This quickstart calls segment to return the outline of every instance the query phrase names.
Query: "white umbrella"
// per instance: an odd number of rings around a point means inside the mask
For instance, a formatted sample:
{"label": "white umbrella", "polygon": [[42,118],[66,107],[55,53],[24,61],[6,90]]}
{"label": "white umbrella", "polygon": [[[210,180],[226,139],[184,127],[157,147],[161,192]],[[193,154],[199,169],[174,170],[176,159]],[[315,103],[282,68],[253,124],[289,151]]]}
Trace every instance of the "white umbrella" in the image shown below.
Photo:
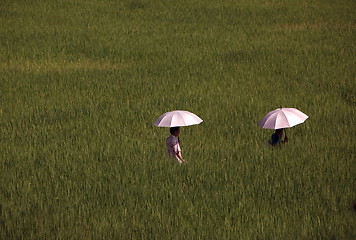
{"label": "white umbrella", "polygon": [[297,109],[293,108],[280,108],[266,114],[266,115],[259,124],[262,128],[269,129],[274,129],[289,128],[301,123],[303,123],[308,117],[308,116]]}
{"label": "white umbrella", "polygon": [[198,124],[202,122],[203,120],[196,115],[190,112],[186,111],[181,111],[177,110],[175,111],[167,112],[159,117],[154,124],[155,126],[160,127],[173,127],[188,126]]}

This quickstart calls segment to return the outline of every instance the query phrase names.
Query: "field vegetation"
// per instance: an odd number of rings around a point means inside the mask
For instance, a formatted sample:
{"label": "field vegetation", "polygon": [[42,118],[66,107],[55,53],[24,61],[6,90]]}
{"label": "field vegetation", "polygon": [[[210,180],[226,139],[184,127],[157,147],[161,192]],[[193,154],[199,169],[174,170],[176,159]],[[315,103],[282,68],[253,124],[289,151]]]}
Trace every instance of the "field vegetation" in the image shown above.
{"label": "field vegetation", "polygon": [[[355,110],[356,104],[355,57],[356,3],[351,0],[298,0],[222,0],[218,1],[80,0],[1,0],[0,8],[0,239],[331,239],[356,239],[356,213],[351,207],[356,198]],[[167,159],[164,142],[169,130],[151,125],[163,113],[175,109],[192,111],[205,121],[200,125],[183,128],[181,132],[183,156],[189,161],[181,166]],[[273,132],[259,127],[258,123],[266,113],[279,107],[295,107],[310,116],[306,122],[288,130],[289,143],[278,149],[270,149],[264,143]]]}

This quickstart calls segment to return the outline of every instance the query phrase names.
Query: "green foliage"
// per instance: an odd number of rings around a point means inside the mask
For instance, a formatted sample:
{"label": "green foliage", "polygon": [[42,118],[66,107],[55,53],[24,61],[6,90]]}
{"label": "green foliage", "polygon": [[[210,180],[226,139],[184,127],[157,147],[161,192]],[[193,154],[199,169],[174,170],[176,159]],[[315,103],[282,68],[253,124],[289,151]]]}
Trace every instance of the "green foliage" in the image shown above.
{"label": "green foliage", "polygon": [[[207,1],[151,1],[145,0],[111,1],[107,0],[19,1],[2,0],[0,7],[0,239],[355,239],[355,213],[351,206],[356,199],[355,190],[355,56],[355,18],[353,1],[286,1],[273,0]],[[161,113],[176,109],[192,111],[205,120],[201,125],[183,128],[181,132],[183,155],[188,160],[188,164],[180,165],[166,159],[164,141],[169,131],[151,125]],[[258,127],[258,123],[266,113],[281,106],[297,108],[311,116],[305,123],[288,130],[290,142],[282,148],[272,149],[263,144],[272,132]]]}

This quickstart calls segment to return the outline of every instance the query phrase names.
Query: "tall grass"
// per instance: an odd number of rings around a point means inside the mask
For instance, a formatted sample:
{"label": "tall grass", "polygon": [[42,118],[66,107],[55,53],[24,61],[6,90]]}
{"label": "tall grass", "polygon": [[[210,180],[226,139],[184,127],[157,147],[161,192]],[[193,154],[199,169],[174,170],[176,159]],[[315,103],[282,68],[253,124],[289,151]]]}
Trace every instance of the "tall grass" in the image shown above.
{"label": "tall grass", "polygon": [[[356,239],[354,224],[356,216],[350,205],[356,200],[355,189],[355,48],[354,39],[355,29],[354,2],[345,0],[339,1],[169,1],[159,2],[138,0],[126,1],[11,1],[5,0],[0,3],[0,179],[0,239]],[[152,123],[162,113],[176,109],[190,110],[205,119],[201,125],[183,128],[181,132],[183,155],[189,162],[180,166],[166,158],[164,140],[169,130],[153,127]],[[279,107],[296,107],[311,117],[304,123],[287,131],[290,142],[281,149],[272,149],[263,145],[272,132],[259,128],[257,123],[267,112]]]}

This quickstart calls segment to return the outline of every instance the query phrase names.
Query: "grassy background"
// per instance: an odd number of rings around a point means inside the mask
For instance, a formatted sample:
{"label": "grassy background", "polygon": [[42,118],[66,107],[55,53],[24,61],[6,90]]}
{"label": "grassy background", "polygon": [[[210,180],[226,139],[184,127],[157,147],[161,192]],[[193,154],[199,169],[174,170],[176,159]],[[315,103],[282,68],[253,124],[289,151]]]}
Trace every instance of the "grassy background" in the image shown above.
{"label": "grassy background", "polygon": [[[355,108],[356,104],[355,63],[355,2],[350,0],[331,1],[251,0],[229,1],[146,1],[72,0],[52,1],[2,0],[0,7],[0,239],[356,239],[355,214],[350,205],[356,200],[355,177]],[[167,160],[164,143],[168,130],[151,126],[159,115],[175,109],[192,111],[205,120],[201,125],[183,128],[181,132],[183,155],[190,162],[181,166]],[[272,131],[259,128],[258,123],[266,113],[281,106],[298,108],[311,117],[306,122],[287,131],[290,141],[286,147],[277,150],[264,146]]]}

